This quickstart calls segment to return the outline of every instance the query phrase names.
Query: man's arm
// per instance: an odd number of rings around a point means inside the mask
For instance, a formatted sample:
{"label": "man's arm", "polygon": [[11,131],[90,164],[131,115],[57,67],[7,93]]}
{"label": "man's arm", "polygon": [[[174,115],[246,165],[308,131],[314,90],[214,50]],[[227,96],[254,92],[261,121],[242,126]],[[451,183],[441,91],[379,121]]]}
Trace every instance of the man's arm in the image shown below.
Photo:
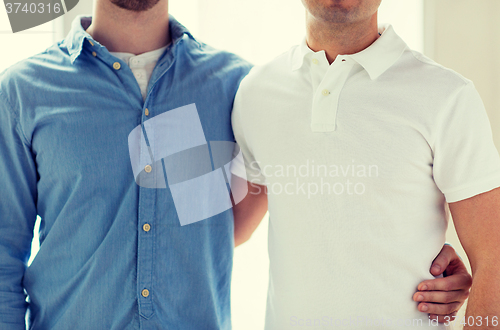
{"label": "man's arm", "polygon": [[251,183],[237,176],[233,175],[232,178],[232,187],[241,191],[246,185],[248,189],[248,193],[242,201],[234,206],[233,210],[234,218],[234,234],[235,246],[241,245],[249,239],[260,223],[267,212],[268,206],[267,194],[266,187],[264,186]]}
{"label": "man's arm", "polygon": [[36,219],[36,195],[37,175],[34,158],[31,149],[26,140],[14,111],[6,100],[5,95],[0,92],[0,243],[0,330],[25,330],[26,298],[22,284],[23,278],[30,252],[34,224]]}
{"label": "man's arm", "polygon": [[450,322],[462,306],[469,295],[469,291],[472,283],[472,277],[468,272],[463,262],[451,245],[444,245],[438,256],[434,260],[431,266],[430,271],[432,275],[437,276],[443,274],[444,277],[435,279],[422,281],[418,286],[418,290],[413,297],[414,301],[419,302],[418,309],[422,312],[428,313],[431,319],[436,319],[441,323],[446,323]]}
{"label": "man's arm", "polygon": [[466,323],[470,319],[464,329],[499,329],[498,322],[500,314],[500,187],[491,191],[457,202],[449,204],[450,209],[458,236],[468,256],[472,270],[473,281],[466,313]]}

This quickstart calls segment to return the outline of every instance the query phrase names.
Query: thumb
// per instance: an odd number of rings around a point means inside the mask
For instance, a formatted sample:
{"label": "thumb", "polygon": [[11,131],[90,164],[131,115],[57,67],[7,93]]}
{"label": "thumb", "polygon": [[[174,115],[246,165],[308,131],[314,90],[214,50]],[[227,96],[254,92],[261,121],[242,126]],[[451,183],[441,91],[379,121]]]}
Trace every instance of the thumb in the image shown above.
{"label": "thumb", "polygon": [[432,264],[430,271],[433,276],[438,276],[444,273],[444,272],[447,268],[453,259],[453,258],[457,256],[454,249],[449,245],[444,245],[438,256],[435,258]]}

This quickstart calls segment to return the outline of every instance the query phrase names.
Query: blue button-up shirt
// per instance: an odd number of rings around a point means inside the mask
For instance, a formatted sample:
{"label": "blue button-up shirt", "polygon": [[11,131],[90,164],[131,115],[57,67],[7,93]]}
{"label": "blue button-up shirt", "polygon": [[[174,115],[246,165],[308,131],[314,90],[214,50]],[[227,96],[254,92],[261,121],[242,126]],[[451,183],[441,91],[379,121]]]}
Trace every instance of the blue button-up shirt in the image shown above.
{"label": "blue button-up shirt", "polygon": [[[159,60],[153,72],[145,102],[130,68],[85,32],[91,18],[79,17],[65,40],[3,72],[0,76],[0,330],[24,329],[26,308],[30,311],[28,321],[33,329],[180,329],[230,329],[230,285],[233,251],[233,219],[231,209],[203,221],[181,227],[170,188],[144,188],[135,183],[129,152],[128,135],[134,128],[167,111],[195,103],[207,141],[234,141],[230,120],[233,99],[240,81],[249,71],[251,65],[232,54],[216,50],[194,39],[188,31],[171,17],[170,28],[172,43]],[[36,215],[41,217],[40,249],[32,264],[26,269]]]}

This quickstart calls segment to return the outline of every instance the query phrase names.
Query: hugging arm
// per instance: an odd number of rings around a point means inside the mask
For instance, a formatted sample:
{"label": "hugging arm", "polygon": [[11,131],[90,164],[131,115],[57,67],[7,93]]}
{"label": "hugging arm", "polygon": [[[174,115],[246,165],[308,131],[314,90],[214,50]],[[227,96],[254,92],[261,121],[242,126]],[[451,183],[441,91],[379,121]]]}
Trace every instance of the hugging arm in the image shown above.
{"label": "hugging arm", "polygon": [[234,206],[233,210],[234,218],[234,234],[235,246],[238,246],[249,240],[251,236],[261,222],[267,211],[268,207],[266,187],[262,185],[251,183],[237,176],[233,175],[232,178],[232,183],[233,189],[241,190],[247,187],[248,193],[242,201]]}
{"label": "hugging arm", "polygon": [[451,320],[462,306],[469,295],[469,291],[472,283],[472,277],[468,272],[463,262],[457,254],[455,250],[449,245],[444,245],[438,256],[434,260],[430,269],[430,273],[434,276],[444,275],[443,277],[430,280],[423,281],[418,285],[417,290],[412,299],[419,303],[418,306],[419,311],[428,313],[432,319],[436,319],[441,323],[446,323]]}

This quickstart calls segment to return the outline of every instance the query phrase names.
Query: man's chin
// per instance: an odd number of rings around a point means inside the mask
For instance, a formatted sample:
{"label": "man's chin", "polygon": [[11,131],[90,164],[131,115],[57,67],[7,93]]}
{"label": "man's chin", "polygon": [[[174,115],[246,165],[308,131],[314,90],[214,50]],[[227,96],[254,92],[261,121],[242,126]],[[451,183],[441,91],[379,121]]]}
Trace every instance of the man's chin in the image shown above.
{"label": "man's chin", "polygon": [[113,4],[123,9],[124,9],[136,12],[141,12],[146,11],[154,7],[159,1],[160,0],[110,0]]}

